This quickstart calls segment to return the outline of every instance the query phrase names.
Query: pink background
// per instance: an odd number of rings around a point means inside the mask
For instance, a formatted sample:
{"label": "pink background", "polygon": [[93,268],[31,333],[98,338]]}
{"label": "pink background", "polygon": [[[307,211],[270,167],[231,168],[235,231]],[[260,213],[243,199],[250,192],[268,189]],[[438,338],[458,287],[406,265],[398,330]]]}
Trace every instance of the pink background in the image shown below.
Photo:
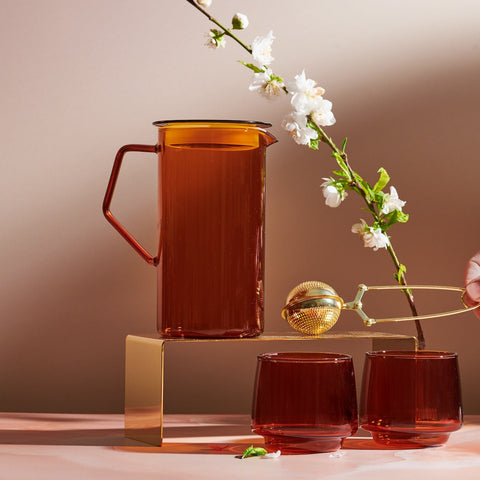
{"label": "pink background", "polygon": [[[123,407],[124,335],[156,332],[156,273],[117,234],[102,217],[101,205],[116,150],[125,143],[155,143],[154,120],[194,118],[242,119],[268,121],[279,140],[267,153],[266,332],[291,332],[279,314],[289,290],[301,281],[317,279],[331,284],[346,301],[353,300],[357,284],[394,284],[392,264],[385,251],[366,250],[349,229],[364,216],[360,200],[352,195],[338,210],[324,206],[320,185],[335,167],[327,148],[314,152],[293,143],[279,126],[289,107],[287,98],[269,102],[248,91],[251,74],[235,60],[250,60],[233,42],[217,52],[203,47],[209,22],[184,1],[146,0],[2,0],[0,20],[1,71],[0,161],[1,165],[0,411],[121,412]],[[328,91],[325,96],[333,102],[337,124],[328,131],[339,144],[348,135],[351,164],[374,184],[379,166],[387,168],[412,220],[391,230],[392,240],[411,284],[461,285],[466,262],[480,247],[478,134],[480,122],[480,3],[476,0],[386,2],[382,0],[216,1],[210,11],[225,22],[238,10],[249,16],[251,26],[241,35],[248,44],[257,35],[274,30],[274,70],[289,80],[303,69]],[[221,346],[209,349],[173,352],[167,381],[172,393],[167,402],[169,412],[249,412],[255,352]],[[134,235],[153,251],[156,246],[156,165],[152,155],[132,155],[125,164],[112,208]],[[465,412],[480,414],[480,390],[477,371],[480,322],[472,313],[423,322],[428,348],[458,351],[461,365]],[[344,312],[334,331],[366,330],[356,314]],[[420,313],[430,313],[447,308],[442,295],[417,302]],[[207,373],[210,384],[199,381],[189,391],[187,375],[193,365]],[[379,296],[371,305],[382,317],[396,313],[389,300]],[[413,323],[383,326],[377,330],[414,334]],[[329,348],[347,351],[357,346],[343,343]],[[221,391],[231,395],[218,398]]]}

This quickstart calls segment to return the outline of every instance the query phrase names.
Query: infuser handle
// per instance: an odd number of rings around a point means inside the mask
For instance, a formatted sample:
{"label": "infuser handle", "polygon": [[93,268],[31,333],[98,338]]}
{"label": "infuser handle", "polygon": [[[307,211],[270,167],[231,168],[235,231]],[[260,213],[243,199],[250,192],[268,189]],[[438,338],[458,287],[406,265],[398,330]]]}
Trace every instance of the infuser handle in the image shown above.
{"label": "infuser handle", "polygon": [[140,244],[119,222],[115,217],[110,210],[110,206],[124,155],[128,152],[138,152],[157,153],[158,149],[157,145],[128,144],[121,147],[117,153],[115,158],[113,167],[103,203],[103,212],[107,220],[147,263],[156,266],[159,260],[159,254],[155,257],[150,254],[147,250],[143,248]]}
{"label": "infuser handle", "polygon": [[[415,320],[421,320],[448,316],[471,311],[480,307],[480,302],[469,308],[463,300],[466,290],[460,287],[452,286],[422,285],[404,285],[382,286],[368,286],[360,284],[355,298],[352,302],[346,303],[341,307],[347,310],[354,310],[363,319],[365,326],[371,326],[377,323],[395,322]],[[408,290],[411,289],[437,290],[462,292],[461,298],[464,308],[456,310],[431,314],[414,316],[377,319],[370,318],[363,310],[362,299],[366,291],[373,290]]]}

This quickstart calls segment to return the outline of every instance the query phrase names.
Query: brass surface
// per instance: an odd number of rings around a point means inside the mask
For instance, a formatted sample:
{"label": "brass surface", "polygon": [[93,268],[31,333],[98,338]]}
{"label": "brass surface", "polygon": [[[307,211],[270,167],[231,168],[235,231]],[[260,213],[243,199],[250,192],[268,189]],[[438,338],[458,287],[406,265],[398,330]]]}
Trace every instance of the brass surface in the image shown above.
{"label": "brass surface", "polygon": [[168,364],[168,345],[183,345],[185,349],[191,344],[226,343],[232,342],[246,344],[268,344],[274,342],[315,342],[314,350],[321,350],[322,340],[372,340],[372,350],[415,350],[417,346],[416,337],[380,332],[351,331],[339,333],[328,333],[320,335],[310,335],[274,333],[251,338],[208,339],[178,338],[166,338],[159,335],[127,335],[126,341],[125,394],[125,433],[126,437],[157,446],[161,446],[163,441],[164,389],[165,368]]}

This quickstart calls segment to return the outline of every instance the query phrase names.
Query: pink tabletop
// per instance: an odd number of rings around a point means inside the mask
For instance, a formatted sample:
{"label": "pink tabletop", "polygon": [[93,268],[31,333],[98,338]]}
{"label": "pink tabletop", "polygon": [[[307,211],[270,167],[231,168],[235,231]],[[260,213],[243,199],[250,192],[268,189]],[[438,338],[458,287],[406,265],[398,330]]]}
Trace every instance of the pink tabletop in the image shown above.
{"label": "pink tabletop", "polygon": [[346,440],[344,448],[334,453],[302,455],[283,455],[277,458],[254,457],[242,460],[237,457],[248,445],[262,446],[262,438],[252,434],[249,427],[249,417],[245,415],[166,415],[165,438],[163,447],[153,447],[124,438],[123,415],[0,413],[0,480],[95,479],[169,479],[237,479],[288,480],[365,478],[370,480],[421,479],[480,479],[480,416],[467,417],[461,430],[452,434],[447,444],[443,447],[409,450],[381,449],[362,431],[354,437]]}

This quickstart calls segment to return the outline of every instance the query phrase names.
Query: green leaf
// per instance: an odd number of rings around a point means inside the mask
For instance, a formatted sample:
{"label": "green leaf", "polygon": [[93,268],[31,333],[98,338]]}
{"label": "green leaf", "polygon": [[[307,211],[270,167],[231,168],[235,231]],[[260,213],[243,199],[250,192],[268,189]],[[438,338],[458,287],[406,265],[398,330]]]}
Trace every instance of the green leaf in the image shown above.
{"label": "green leaf", "polygon": [[356,173],[354,173],[355,180],[360,184],[364,191],[366,195],[367,201],[373,201],[375,197],[374,192],[371,187],[361,176]]}
{"label": "green leaf", "polygon": [[267,450],[261,447],[253,447],[253,445],[250,445],[244,452],[241,458],[243,459],[248,457],[257,456],[262,456],[267,454]]}
{"label": "green leaf", "polygon": [[388,229],[392,226],[398,221],[397,218],[397,210],[394,211],[384,217],[384,219],[386,222],[383,227],[385,231],[386,230]]}
{"label": "green leaf", "polygon": [[243,452],[242,459],[246,458],[252,454],[254,448],[253,445],[251,445]]}
{"label": "green leaf", "polygon": [[248,68],[252,70],[256,73],[260,73],[265,71],[264,70],[251,63],[248,63],[241,61],[238,62],[240,63]]}
{"label": "green leaf", "polygon": [[279,76],[272,74],[271,73],[270,78],[272,81],[276,81],[280,83],[284,82],[283,81],[283,79]]}
{"label": "green leaf", "polygon": [[344,190],[350,187],[350,182],[346,179],[341,178],[334,180],[335,185],[340,188]]}
{"label": "green leaf", "polygon": [[334,182],[333,182],[339,193],[342,193],[346,191],[347,190],[351,190],[352,188],[349,181],[342,178],[341,178],[334,180]]}
{"label": "green leaf", "polygon": [[381,221],[377,220],[375,220],[372,225],[372,228],[375,230],[379,228],[380,228],[383,233],[385,231],[385,227],[383,223]]}
{"label": "green leaf", "polygon": [[345,148],[347,143],[347,139],[346,137],[343,141],[342,146],[342,153],[346,152],[345,151]]}
{"label": "green leaf", "polygon": [[401,264],[400,263],[398,270],[398,272],[394,274],[394,276],[398,283],[402,283],[402,281],[407,270],[405,265]]}
{"label": "green leaf", "polygon": [[345,164],[345,162],[342,156],[337,153],[338,152],[332,151],[332,156],[336,159],[337,163],[342,170],[343,172],[343,176],[349,180],[351,179],[351,175],[350,172]]}
{"label": "green leaf", "polygon": [[315,139],[311,139],[309,145],[310,148],[314,150],[318,150],[319,148],[319,138]]}
{"label": "green leaf", "polygon": [[396,211],[397,213],[397,221],[400,223],[406,223],[409,219],[409,215],[404,213],[400,211]]}
{"label": "green leaf", "polygon": [[312,129],[318,133],[317,138],[315,139],[310,140],[309,145],[310,148],[314,150],[318,150],[319,148],[319,143],[321,140],[321,136],[319,130],[317,126],[312,120],[308,120],[306,124],[306,126]]}
{"label": "green leaf", "polygon": [[384,201],[384,192],[380,191],[381,192],[376,192],[374,196],[374,200],[380,212],[381,208],[382,209]]}
{"label": "green leaf", "polygon": [[[343,166],[340,164],[344,163],[343,160],[343,158],[337,152],[333,151],[332,154],[332,156],[336,159],[339,164],[339,166]],[[343,170],[343,167],[342,168]]]}
{"label": "green leaf", "polygon": [[402,212],[398,210],[394,210],[394,211],[388,214],[383,217],[384,222],[385,222],[382,228],[385,230],[389,229],[392,226],[396,223],[405,223],[409,220],[409,215]]}
{"label": "green leaf", "polygon": [[315,130],[318,134],[319,132],[319,130],[316,124],[311,120],[309,116],[308,115],[308,120],[306,124],[306,126],[311,128]]}
{"label": "green leaf", "polygon": [[381,174],[380,175],[379,179],[376,183],[373,189],[375,193],[379,192],[387,185],[390,180],[390,177],[386,171],[382,166],[378,171],[377,173]]}

